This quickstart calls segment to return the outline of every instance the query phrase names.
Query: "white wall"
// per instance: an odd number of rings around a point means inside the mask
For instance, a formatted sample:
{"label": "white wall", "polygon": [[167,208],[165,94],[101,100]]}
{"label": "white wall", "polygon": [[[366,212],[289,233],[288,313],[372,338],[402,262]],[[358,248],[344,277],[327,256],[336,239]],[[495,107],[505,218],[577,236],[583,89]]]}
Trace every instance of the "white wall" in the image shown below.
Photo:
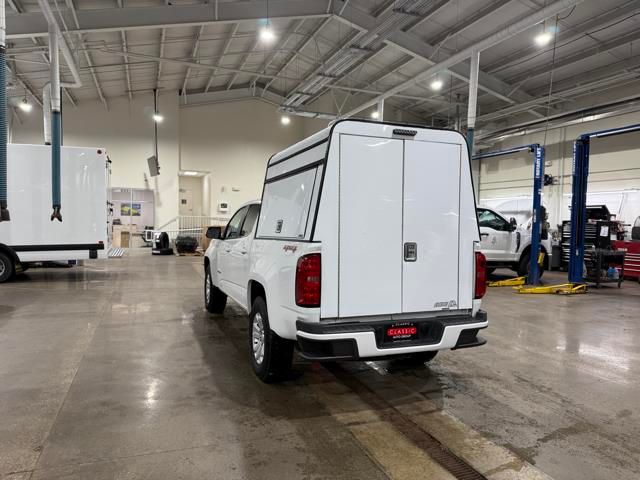
{"label": "white wall", "polygon": [[182,170],[192,170],[209,172],[210,210],[212,216],[225,215],[218,212],[217,205],[223,201],[229,203],[229,216],[241,204],[261,196],[266,165],[271,155],[304,138],[305,134],[303,124],[305,120],[299,117],[292,117],[289,125],[282,125],[280,121],[281,116],[273,106],[257,100],[248,99],[241,101],[201,106],[183,106],[180,111],[180,152]]}
{"label": "white wall", "polygon": [[[630,223],[640,214],[640,133],[631,133],[622,136],[592,140],[591,145],[588,204],[605,203],[613,213],[618,213],[625,222]],[[583,124],[548,130],[546,137],[546,161],[551,163],[544,172],[558,178],[559,185],[545,187],[543,191],[543,202],[547,206],[552,227],[569,218],[569,206],[571,195],[573,142],[581,134],[589,132],[640,123],[640,114],[628,114]],[[481,160],[479,177],[480,189],[480,203],[497,207],[500,203],[509,202],[513,205],[520,196],[520,205],[525,204],[530,208],[533,183],[533,154],[520,153],[508,156]],[[490,149],[507,148],[534,143],[545,144],[545,134],[540,133],[512,138]]]}
{"label": "white wall", "polygon": [[[166,94],[159,97],[159,109],[165,117],[164,122],[159,125],[158,155],[161,167],[161,175],[145,184],[144,173],[148,174],[147,158],[154,153],[153,144],[152,98],[135,98],[130,105],[126,97],[110,99],[108,112],[99,102],[81,102],[77,108],[66,105],[63,111],[64,145],[104,147],[112,161],[112,174],[111,183],[113,187],[150,188],[155,189],[155,218],[157,226],[163,224],[178,214],[178,161],[179,157],[178,140],[178,96]],[[34,109],[29,116],[23,116],[23,125],[14,125],[13,142],[41,144],[43,140],[42,125],[42,112]]]}
{"label": "white wall", "polygon": [[[165,93],[159,97],[159,109],[165,119],[159,126],[159,160],[161,168],[161,176],[149,178],[146,186],[144,175],[148,173],[147,158],[153,154],[152,95],[136,96],[131,104],[126,97],[109,99],[109,112],[98,102],[83,102],[76,108],[66,105],[63,112],[64,144],[69,145],[105,147],[112,161],[112,187],[153,188],[156,193],[156,226],[161,226],[179,214],[179,169],[212,172],[204,179],[202,213],[217,216],[217,204],[223,200],[231,203],[228,217],[239,204],[260,197],[266,163],[272,154],[300,140],[305,136],[304,119],[292,116],[290,125],[285,126],[280,123],[280,115],[274,106],[252,99],[237,102],[198,106],[181,106],[176,93]],[[12,141],[16,143],[42,143],[42,112],[36,109],[28,116],[23,116],[23,123],[14,125]]]}

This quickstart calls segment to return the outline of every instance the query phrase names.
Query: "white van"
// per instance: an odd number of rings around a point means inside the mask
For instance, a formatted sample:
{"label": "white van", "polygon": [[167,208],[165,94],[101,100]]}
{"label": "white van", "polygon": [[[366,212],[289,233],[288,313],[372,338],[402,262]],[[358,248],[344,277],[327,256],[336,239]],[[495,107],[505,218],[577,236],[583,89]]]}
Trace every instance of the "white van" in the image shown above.
{"label": "white van", "polygon": [[407,355],[424,362],[433,358],[439,350],[472,347],[485,343],[477,333],[488,325],[486,313],[479,309],[485,290],[485,258],[478,250],[480,242],[466,141],[461,134],[451,131],[346,119],[273,156],[268,163],[261,202],[252,202],[238,209],[223,232],[211,228],[207,236],[220,239],[212,242],[205,255],[205,306],[211,313],[222,313],[228,295],[249,313],[253,368],[262,381],[280,379],[290,369],[294,345],[305,358],[317,360],[368,359]]}
{"label": "white van", "polygon": [[52,261],[68,261],[99,258],[107,258],[109,246],[109,206],[108,201],[109,161],[103,148],[61,147],[61,177],[62,213],[64,220],[60,222],[51,220],[52,189],[51,166],[51,147],[44,145],[8,144],[8,203],[12,220],[0,222],[0,283],[11,279],[15,273],[25,269],[29,263]]}

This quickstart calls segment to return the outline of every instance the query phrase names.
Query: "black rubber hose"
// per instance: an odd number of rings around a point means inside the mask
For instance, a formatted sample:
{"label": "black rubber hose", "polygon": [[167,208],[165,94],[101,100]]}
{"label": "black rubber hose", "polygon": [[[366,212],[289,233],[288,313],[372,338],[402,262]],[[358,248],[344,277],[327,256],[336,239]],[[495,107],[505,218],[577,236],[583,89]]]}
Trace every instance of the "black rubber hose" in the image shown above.
{"label": "black rubber hose", "polygon": [[7,114],[6,77],[6,57],[5,59],[6,47],[0,44],[0,221],[10,221],[10,216],[7,203],[7,145],[8,141],[7,134],[7,122],[6,118]]}
{"label": "black rubber hose", "polygon": [[51,221],[56,220],[62,222],[61,207],[61,167],[60,163],[61,151],[61,112],[57,111],[52,111],[52,204],[53,212],[51,216]]}

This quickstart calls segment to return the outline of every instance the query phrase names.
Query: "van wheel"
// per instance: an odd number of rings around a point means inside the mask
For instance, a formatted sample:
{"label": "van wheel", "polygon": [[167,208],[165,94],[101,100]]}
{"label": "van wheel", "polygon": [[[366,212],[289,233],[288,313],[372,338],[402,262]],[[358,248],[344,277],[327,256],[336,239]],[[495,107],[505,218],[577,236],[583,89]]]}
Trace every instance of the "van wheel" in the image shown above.
{"label": "van wheel", "polygon": [[207,266],[205,272],[204,294],[205,302],[205,306],[208,312],[216,314],[220,314],[223,313],[226,306],[227,296],[213,284],[209,265]]}
{"label": "van wheel", "polygon": [[257,297],[253,303],[249,319],[249,339],[252,365],[255,373],[263,382],[269,383],[285,379],[290,370],[292,365],[294,342],[280,337],[270,329],[266,304],[262,297]]}
{"label": "van wheel", "polygon": [[[523,254],[518,265],[517,272],[519,276],[528,276],[530,268],[530,251]],[[544,271],[544,265],[539,266],[539,278],[542,278]]]}
{"label": "van wheel", "polygon": [[15,271],[15,267],[13,262],[11,258],[4,253],[0,252],[0,283],[6,282],[14,275]]}

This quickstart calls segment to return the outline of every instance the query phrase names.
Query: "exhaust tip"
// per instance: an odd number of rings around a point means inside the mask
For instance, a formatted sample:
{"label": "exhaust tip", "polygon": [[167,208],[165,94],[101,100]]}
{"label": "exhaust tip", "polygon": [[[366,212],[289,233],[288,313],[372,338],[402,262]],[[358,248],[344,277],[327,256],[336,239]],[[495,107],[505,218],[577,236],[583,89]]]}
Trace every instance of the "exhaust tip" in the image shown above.
{"label": "exhaust tip", "polygon": [[9,208],[1,208],[0,211],[0,222],[5,221],[10,221],[10,213],[8,209]]}
{"label": "exhaust tip", "polygon": [[62,223],[61,208],[60,206],[54,206],[53,208],[53,212],[51,216],[51,221],[57,220]]}

